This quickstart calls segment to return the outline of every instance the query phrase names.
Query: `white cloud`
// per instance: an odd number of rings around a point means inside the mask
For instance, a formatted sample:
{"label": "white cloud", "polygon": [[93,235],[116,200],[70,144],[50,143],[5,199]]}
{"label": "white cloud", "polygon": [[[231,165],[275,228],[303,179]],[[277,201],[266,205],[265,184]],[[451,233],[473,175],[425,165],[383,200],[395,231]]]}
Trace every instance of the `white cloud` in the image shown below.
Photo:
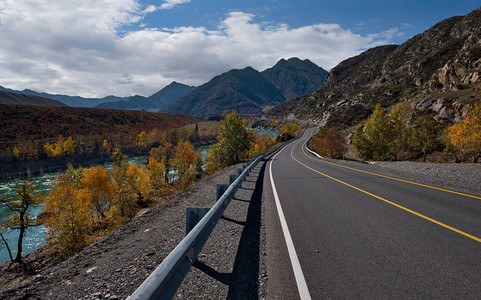
{"label": "white cloud", "polygon": [[160,5],[160,9],[170,9],[177,5],[188,3],[190,3],[190,0],[167,0],[162,4]]}
{"label": "white cloud", "polygon": [[[0,81],[0,85],[16,89],[30,88],[41,91],[87,96],[103,96],[113,94],[121,96],[136,94],[150,95],[174,80],[188,84],[198,85],[206,82],[214,76],[233,68],[254,67],[260,71],[273,65],[281,58],[297,57],[311,60],[326,69],[332,68],[342,60],[357,54],[363,49],[387,43],[398,33],[396,29],[364,36],[353,33],[335,24],[314,24],[310,26],[291,28],[286,24],[264,25],[254,22],[254,15],[233,11],[221,23],[216,30],[210,31],[203,27],[151,28],[143,27],[141,22],[145,14],[155,11],[153,6],[144,7],[134,0],[0,0]],[[137,30],[123,31],[123,26],[133,24],[138,25]],[[180,4],[188,1],[176,0],[163,3]]]}

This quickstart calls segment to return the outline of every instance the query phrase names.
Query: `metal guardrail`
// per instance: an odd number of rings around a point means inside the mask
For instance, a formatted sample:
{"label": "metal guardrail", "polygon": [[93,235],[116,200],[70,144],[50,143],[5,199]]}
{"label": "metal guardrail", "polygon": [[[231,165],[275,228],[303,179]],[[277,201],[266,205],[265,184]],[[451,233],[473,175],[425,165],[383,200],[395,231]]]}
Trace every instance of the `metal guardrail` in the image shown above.
{"label": "metal guardrail", "polygon": [[277,151],[285,145],[285,144],[277,148],[250,161],[241,174],[230,185],[225,192],[208,212],[186,236],[148,277],[127,299],[132,300],[159,299],[171,299],[174,295],[192,265],[196,260],[198,255],[214,228],[221,216],[240,186],[251,170],[260,161],[267,156]]}

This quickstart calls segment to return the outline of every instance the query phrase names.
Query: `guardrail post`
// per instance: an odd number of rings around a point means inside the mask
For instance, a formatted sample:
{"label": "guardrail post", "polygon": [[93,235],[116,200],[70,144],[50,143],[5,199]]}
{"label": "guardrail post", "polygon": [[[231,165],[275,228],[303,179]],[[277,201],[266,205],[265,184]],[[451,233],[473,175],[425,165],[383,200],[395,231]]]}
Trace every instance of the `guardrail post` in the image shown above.
{"label": "guardrail post", "polygon": [[234,174],[230,174],[229,180],[229,184],[232,184],[238,177],[238,175]]}
{"label": "guardrail post", "polygon": [[216,201],[220,199],[225,192],[229,186],[229,184],[217,184],[217,190],[216,197]]}
{"label": "guardrail post", "polygon": [[187,207],[186,210],[186,235],[193,229],[202,218],[206,215],[210,208],[191,207]]}

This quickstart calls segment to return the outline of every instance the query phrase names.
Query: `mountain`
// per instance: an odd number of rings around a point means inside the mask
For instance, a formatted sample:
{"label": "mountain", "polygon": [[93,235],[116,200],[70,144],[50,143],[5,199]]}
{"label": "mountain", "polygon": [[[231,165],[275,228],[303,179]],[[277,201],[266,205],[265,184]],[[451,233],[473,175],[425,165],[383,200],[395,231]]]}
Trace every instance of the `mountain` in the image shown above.
{"label": "mountain", "polygon": [[109,102],[111,101],[101,103],[95,106],[95,108],[108,108],[113,109],[134,110],[147,110],[145,111],[154,110],[158,110],[157,106],[153,102],[147,98],[139,95],[135,95],[124,101],[117,101]]}
{"label": "mountain", "polygon": [[208,82],[198,87],[185,96],[165,107],[163,111],[173,113],[186,113],[195,116],[219,116],[226,112],[236,111],[242,115],[261,115],[264,108],[273,106],[286,100],[280,91],[259,72],[251,67],[246,67],[245,69],[239,70],[232,70],[215,77]]}
{"label": "mountain", "polygon": [[298,58],[291,58],[287,60],[282,59],[271,68],[264,70],[262,73],[266,79],[279,89],[286,99],[290,99],[297,98],[312,92],[319,88],[322,83],[324,82],[328,72],[307,59],[302,61]]}
{"label": "mountain", "polygon": [[196,87],[194,87],[185,85],[174,81],[156,93],[148,97],[136,95],[125,101],[112,101],[104,102],[95,106],[97,108],[108,108],[119,109],[138,110],[157,111],[163,108],[167,105],[177,100],[186,95]]}
{"label": "mountain", "polygon": [[27,105],[50,106],[68,106],[64,104],[64,103],[50,99],[40,97],[14,93],[5,91],[0,91],[0,103],[7,104],[20,104]]}
{"label": "mountain", "polygon": [[40,93],[29,89],[26,89],[22,91],[14,90],[6,88],[0,86],[0,91],[5,91],[13,93],[41,97],[58,101],[73,107],[93,107],[103,102],[110,101],[115,101],[126,100],[130,97],[123,97],[109,96],[102,98],[85,98],[78,96],[72,96],[57,94]]}
{"label": "mountain", "polygon": [[481,14],[481,7],[465,16],[453,17],[440,22],[431,28],[400,45],[390,45],[373,48],[342,62],[330,71],[324,84],[316,91],[308,95],[282,103],[269,112],[270,116],[306,119],[323,124],[352,125],[362,120],[370,114],[376,103],[381,103],[385,108],[400,101],[406,101],[418,109],[436,113],[437,120],[455,121],[464,112],[470,98],[481,81]]}
{"label": "mountain", "polygon": [[174,81],[162,89],[158,92],[147,98],[153,102],[158,108],[162,108],[186,95],[190,92],[196,87],[190,86],[180,83]]}

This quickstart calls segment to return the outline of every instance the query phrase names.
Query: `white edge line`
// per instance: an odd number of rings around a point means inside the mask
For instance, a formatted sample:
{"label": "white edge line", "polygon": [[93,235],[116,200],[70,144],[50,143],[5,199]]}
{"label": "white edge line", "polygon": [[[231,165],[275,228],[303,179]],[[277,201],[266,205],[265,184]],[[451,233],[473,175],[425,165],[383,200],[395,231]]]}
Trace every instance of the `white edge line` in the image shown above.
{"label": "white edge line", "polygon": [[269,167],[270,179],[274,196],[277,209],[280,221],[288,251],[296,281],[299,293],[301,300],[310,300],[311,298],[300,264],[289,230],[287,224],[277,192],[274,182],[272,172],[272,165],[273,161],[282,150],[273,157],[270,163]]}
{"label": "white edge line", "polygon": [[315,152],[308,148],[307,143],[306,141],[305,145],[305,148],[312,154],[318,157],[319,158],[320,158],[324,159],[325,158]]}

